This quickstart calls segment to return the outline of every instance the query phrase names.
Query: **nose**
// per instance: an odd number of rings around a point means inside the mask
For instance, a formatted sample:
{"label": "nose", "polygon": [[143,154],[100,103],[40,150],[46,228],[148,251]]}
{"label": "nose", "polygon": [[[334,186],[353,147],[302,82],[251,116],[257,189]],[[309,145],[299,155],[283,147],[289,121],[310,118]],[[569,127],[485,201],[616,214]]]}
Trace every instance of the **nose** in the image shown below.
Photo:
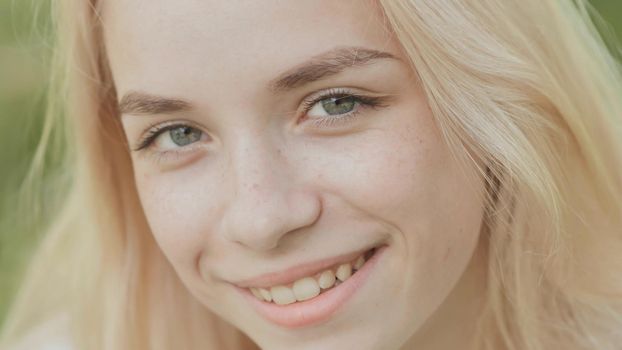
{"label": "nose", "polygon": [[241,144],[230,153],[228,165],[228,174],[231,174],[229,181],[234,187],[232,196],[223,218],[223,233],[227,239],[257,251],[268,251],[278,247],[287,235],[316,221],[321,211],[321,201],[318,195],[298,182],[296,176],[300,171],[291,165],[281,151],[269,141],[254,142],[249,138],[237,137]]}

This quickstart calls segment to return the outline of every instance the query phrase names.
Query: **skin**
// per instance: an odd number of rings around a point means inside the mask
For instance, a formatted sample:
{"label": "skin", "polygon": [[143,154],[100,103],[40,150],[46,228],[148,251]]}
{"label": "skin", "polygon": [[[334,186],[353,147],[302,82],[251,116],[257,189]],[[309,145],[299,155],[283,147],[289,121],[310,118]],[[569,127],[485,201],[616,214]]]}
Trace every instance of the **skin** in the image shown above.
{"label": "skin", "polygon": [[[483,211],[483,185],[473,167],[460,166],[461,156],[453,157],[434,121],[422,89],[397,42],[384,25],[380,12],[372,2],[308,0],[218,1],[128,0],[104,2],[103,14],[105,42],[119,98],[136,91],[186,101],[182,109],[151,114],[149,108],[121,115],[130,149],[135,149],[152,125],[175,122],[187,123],[203,133],[198,141],[171,150],[170,133],[164,132],[152,146],[131,152],[139,196],[154,237],[187,288],[206,308],[239,329],[263,349],[344,349],[356,344],[357,349],[463,349],[468,343],[485,284],[485,262],[480,234]],[[300,329],[285,329],[259,317],[229,283],[307,262],[350,252],[379,243],[389,245],[386,254],[367,282],[343,308],[322,324]],[[286,91],[274,91],[269,85],[283,73],[335,48],[353,46],[382,51],[392,55]],[[311,95],[333,88],[347,88],[360,95],[382,97],[382,106],[374,108],[358,107],[356,116],[337,126],[315,126],[300,106]]]}

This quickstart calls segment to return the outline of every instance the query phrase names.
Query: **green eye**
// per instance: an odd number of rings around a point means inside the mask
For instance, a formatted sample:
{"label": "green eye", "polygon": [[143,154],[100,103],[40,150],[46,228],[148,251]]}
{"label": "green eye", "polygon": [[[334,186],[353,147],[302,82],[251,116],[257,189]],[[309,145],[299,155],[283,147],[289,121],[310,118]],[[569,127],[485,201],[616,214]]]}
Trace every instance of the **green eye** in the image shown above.
{"label": "green eye", "polygon": [[192,143],[199,141],[201,139],[202,133],[201,131],[191,127],[185,126],[180,126],[169,130],[170,139],[175,145],[180,146],[185,146]]}
{"label": "green eye", "polygon": [[339,115],[349,113],[355,109],[357,103],[357,99],[353,96],[345,96],[341,97],[331,97],[324,99],[320,101],[322,108],[328,115]]}
{"label": "green eye", "polygon": [[134,151],[139,151],[152,146],[159,151],[166,151],[183,148],[186,146],[200,142],[203,142],[209,139],[208,134],[204,132],[199,128],[190,126],[190,125],[177,123],[175,124],[155,126],[147,132],[147,135],[142,138],[134,149]]}

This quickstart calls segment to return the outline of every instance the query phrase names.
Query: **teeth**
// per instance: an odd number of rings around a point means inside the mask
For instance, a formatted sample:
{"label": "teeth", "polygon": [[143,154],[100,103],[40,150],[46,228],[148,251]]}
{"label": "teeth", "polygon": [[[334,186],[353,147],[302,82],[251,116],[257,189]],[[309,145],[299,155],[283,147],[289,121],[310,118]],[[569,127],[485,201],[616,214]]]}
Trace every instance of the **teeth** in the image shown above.
{"label": "teeth", "polygon": [[264,300],[269,302],[272,301],[272,297],[271,292],[263,288],[261,288],[260,287],[259,292],[261,296]]}
{"label": "teeth", "polygon": [[268,302],[273,302],[279,305],[285,305],[300,301],[311,299],[322,293],[321,290],[325,290],[337,286],[345,281],[352,276],[353,272],[358,270],[362,267],[366,260],[367,256],[361,255],[354,262],[346,263],[339,265],[336,270],[328,269],[313,277],[305,277],[296,281],[291,285],[287,286],[281,285],[272,287],[268,289],[264,288],[249,288],[252,294],[260,300]]}
{"label": "teeth", "polygon": [[336,273],[336,277],[341,281],[343,282],[349,278],[352,274],[352,269],[351,264],[347,263],[339,266]]}
{"label": "teeth", "polygon": [[335,275],[332,270],[323,271],[319,278],[318,282],[319,286],[323,289],[325,289],[329,288],[333,286],[335,282]]}
{"label": "teeth", "polygon": [[251,291],[253,295],[259,299],[263,299],[262,295],[257,288],[250,288]]}
{"label": "teeth", "polygon": [[365,260],[363,256],[359,256],[359,257],[356,261],[353,266],[354,269],[359,270],[362,266],[364,264]]}
{"label": "teeth", "polygon": [[310,277],[306,277],[296,281],[293,285],[293,292],[295,296],[297,301],[303,301],[314,297],[320,294],[320,288],[318,284],[314,278]]}
{"label": "teeth", "polygon": [[270,292],[275,303],[279,305],[283,305],[292,303],[296,301],[296,297],[291,289],[285,286],[275,286],[271,288]]}

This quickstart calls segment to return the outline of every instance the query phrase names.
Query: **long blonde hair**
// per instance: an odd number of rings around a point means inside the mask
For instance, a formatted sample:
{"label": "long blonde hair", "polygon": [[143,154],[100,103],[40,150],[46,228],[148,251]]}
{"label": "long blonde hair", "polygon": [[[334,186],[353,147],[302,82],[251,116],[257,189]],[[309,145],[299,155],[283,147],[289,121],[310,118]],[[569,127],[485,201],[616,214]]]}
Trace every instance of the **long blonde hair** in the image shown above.
{"label": "long blonde hair", "polygon": [[[601,38],[590,14],[595,15],[585,0],[478,0],[379,0],[388,26],[399,40],[423,86],[435,119],[455,154],[468,154],[488,185],[484,231],[488,242],[488,278],[485,311],[478,320],[477,348],[493,350],[597,349],[606,350],[620,349],[622,345],[622,149],[622,79],[620,67]],[[20,337],[34,325],[61,311],[70,314],[70,330],[77,348],[106,350],[155,349],[246,349],[253,346],[246,336],[211,313],[187,292],[151,237],[134,188],[132,169],[118,115],[115,91],[107,64],[96,0],[57,1],[59,39],[54,60],[55,98],[65,109],[50,108],[30,179],[40,179],[41,165],[56,131],[67,129],[66,172],[73,179],[62,207],[37,252],[4,331],[4,342]]]}

